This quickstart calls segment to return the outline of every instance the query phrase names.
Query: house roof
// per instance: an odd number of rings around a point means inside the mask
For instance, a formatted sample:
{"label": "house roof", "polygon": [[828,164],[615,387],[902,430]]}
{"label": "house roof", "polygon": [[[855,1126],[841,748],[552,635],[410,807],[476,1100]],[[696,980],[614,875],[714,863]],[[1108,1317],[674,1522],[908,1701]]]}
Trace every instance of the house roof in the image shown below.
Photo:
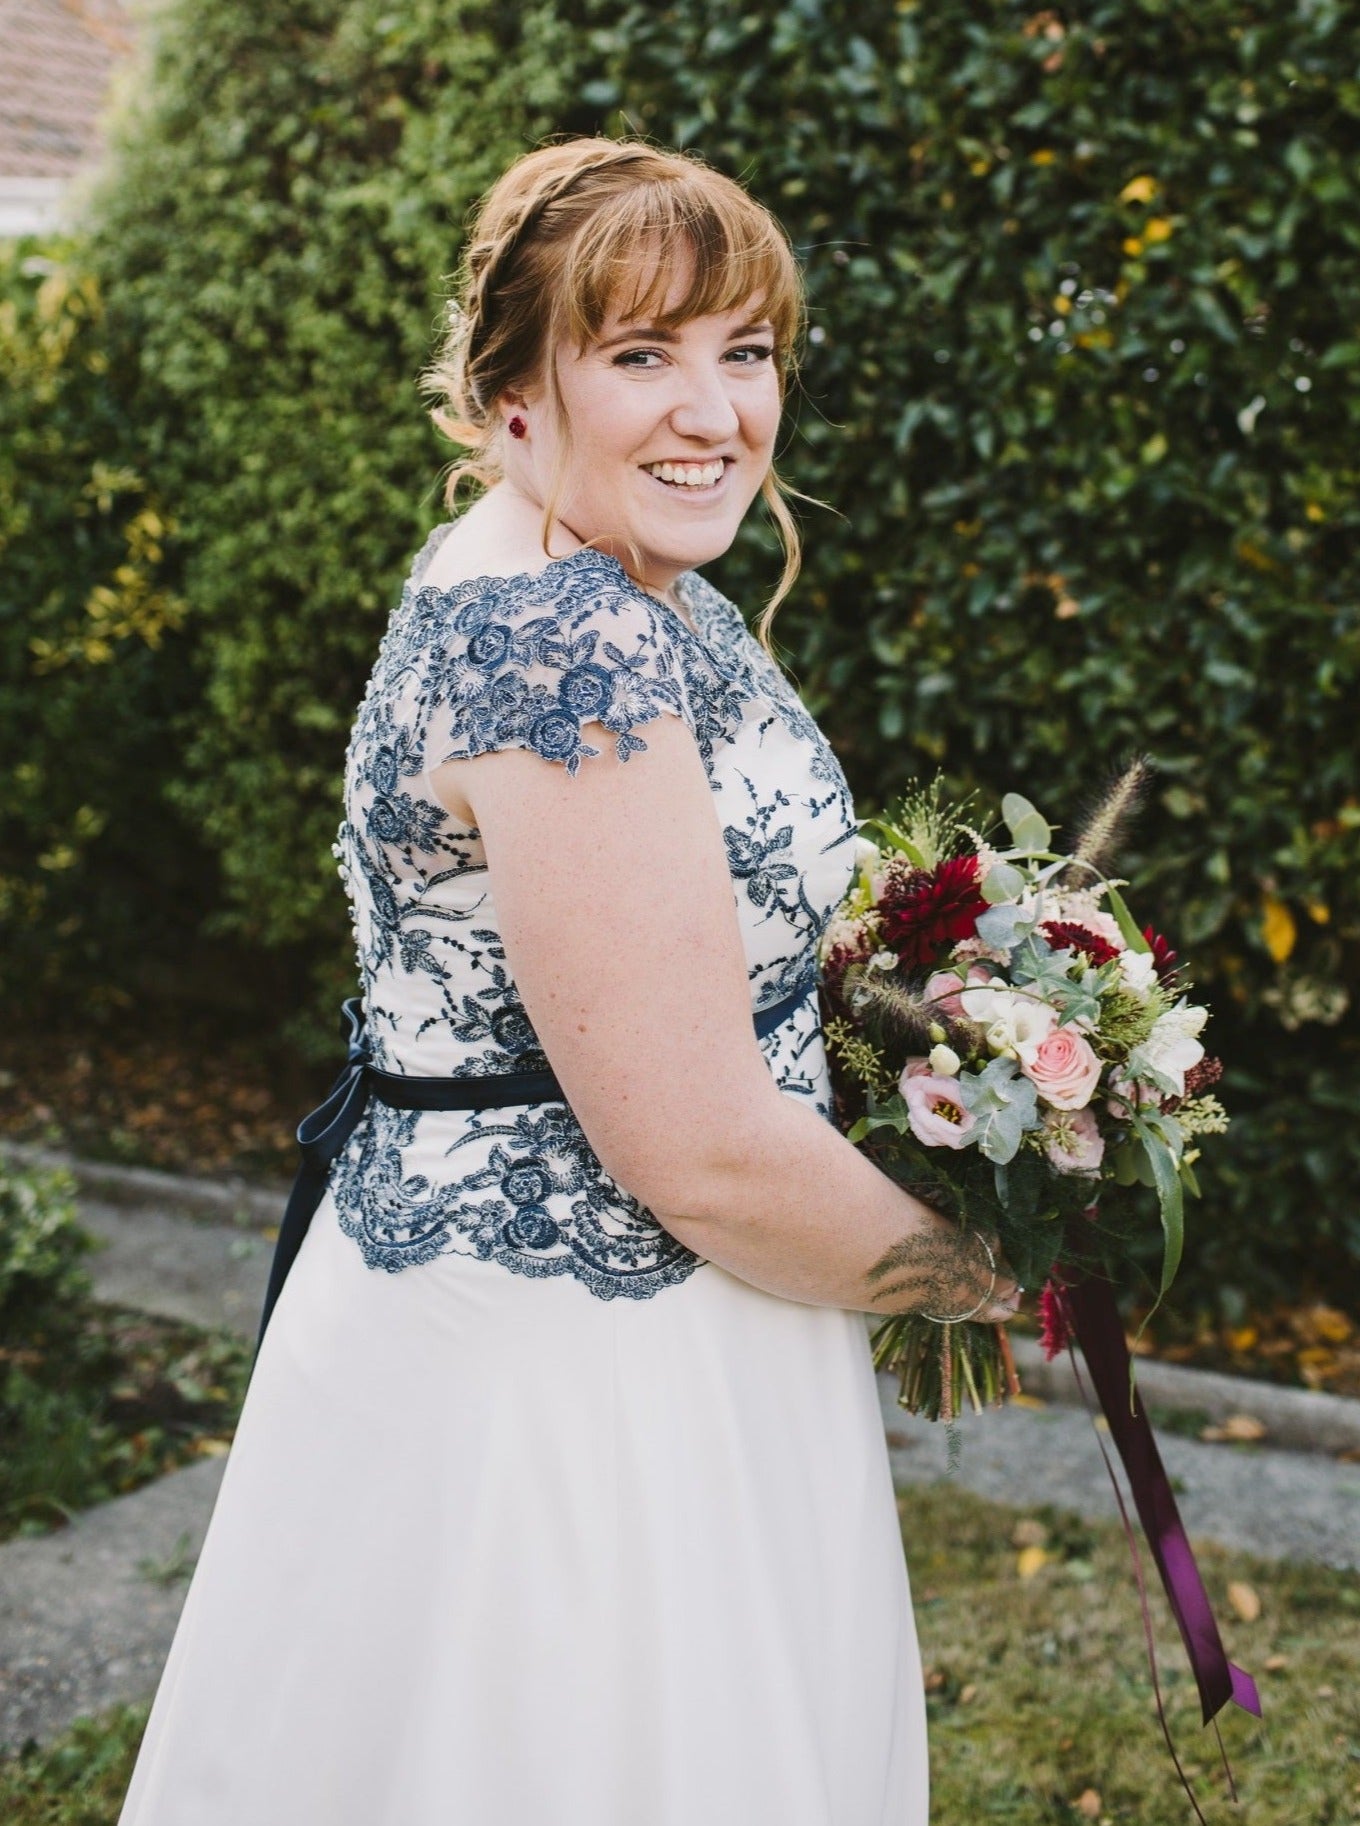
{"label": "house roof", "polygon": [[0,0],[0,178],[60,180],[69,178],[99,150],[99,121],[114,64],[133,47],[129,15],[119,0]]}

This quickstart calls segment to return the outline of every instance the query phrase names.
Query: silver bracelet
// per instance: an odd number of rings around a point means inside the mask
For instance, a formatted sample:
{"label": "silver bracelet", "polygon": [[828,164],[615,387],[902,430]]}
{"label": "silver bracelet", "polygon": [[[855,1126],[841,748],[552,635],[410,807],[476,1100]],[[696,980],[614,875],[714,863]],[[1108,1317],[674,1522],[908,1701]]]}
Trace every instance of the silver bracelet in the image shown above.
{"label": "silver bracelet", "polygon": [[973,1318],[990,1302],[996,1286],[996,1264],[993,1251],[982,1233],[974,1229],[972,1234],[976,1236],[984,1249],[991,1273],[991,1283],[986,1293],[973,1309],[963,1314],[951,1317],[942,1317],[922,1311],[921,1316],[935,1323],[944,1325],[967,1322]]}

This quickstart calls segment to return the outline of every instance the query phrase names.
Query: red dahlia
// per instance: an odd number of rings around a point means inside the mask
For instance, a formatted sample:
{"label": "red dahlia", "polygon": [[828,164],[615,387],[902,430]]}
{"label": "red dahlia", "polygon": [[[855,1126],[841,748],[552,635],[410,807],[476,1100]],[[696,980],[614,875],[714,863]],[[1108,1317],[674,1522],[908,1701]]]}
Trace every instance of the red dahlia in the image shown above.
{"label": "red dahlia", "polygon": [[973,855],[943,859],[933,870],[889,871],[881,902],[883,939],[909,970],[932,968],[955,943],[975,935],[977,918],[988,908],[978,886],[978,861]]}
{"label": "red dahlia", "polygon": [[1061,921],[1047,921],[1040,929],[1055,949],[1072,948],[1085,954],[1096,968],[1118,957],[1118,948],[1103,937],[1076,923]]}

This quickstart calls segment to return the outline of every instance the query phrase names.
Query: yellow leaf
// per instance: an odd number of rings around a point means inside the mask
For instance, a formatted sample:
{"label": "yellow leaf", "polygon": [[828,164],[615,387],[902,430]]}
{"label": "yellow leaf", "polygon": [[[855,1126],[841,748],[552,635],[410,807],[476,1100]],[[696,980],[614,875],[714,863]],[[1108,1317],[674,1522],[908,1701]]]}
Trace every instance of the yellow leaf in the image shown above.
{"label": "yellow leaf", "polygon": [[1243,1327],[1228,1330],[1226,1341],[1229,1348],[1236,1352],[1245,1352],[1250,1350],[1258,1343],[1259,1333],[1255,1326],[1248,1325]]}
{"label": "yellow leaf", "polygon": [[1343,1311],[1324,1305],[1317,1305],[1311,1309],[1309,1316],[1312,1330],[1327,1343],[1343,1344],[1351,1337],[1352,1323]]}
{"label": "yellow leaf", "polygon": [[1144,174],[1131,179],[1119,194],[1119,201],[1123,203],[1148,203],[1158,192],[1159,186],[1153,176]]}
{"label": "yellow leaf", "polygon": [[1305,516],[1311,523],[1318,523],[1324,521],[1327,513],[1320,503],[1309,501],[1305,507]]}
{"label": "yellow leaf", "polygon": [[1174,223],[1167,217],[1152,217],[1145,222],[1143,233],[1146,241],[1153,244],[1162,243],[1170,239],[1174,231]]}
{"label": "yellow leaf", "polygon": [[1068,315],[1072,309],[1072,303],[1069,297],[1059,295],[1052,300],[1052,307],[1058,315]]}
{"label": "yellow leaf", "polygon": [[1126,256],[1136,259],[1144,250],[1144,243],[1138,237],[1127,237],[1122,244],[1122,249]]}
{"label": "yellow leaf", "polygon": [[1294,917],[1287,905],[1273,896],[1267,895],[1263,901],[1262,934],[1268,953],[1277,964],[1285,963],[1293,952],[1297,938],[1297,927]]}
{"label": "yellow leaf", "polygon": [[1250,1585],[1241,1581],[1231,1581],[1228,1587],[1228,1601],[1236,1616],[1245,1623],[1253,1623],[1261,1616],[1261,1601],[1255,1589]]}
{"label": "yellow leaf", "polygon": [[1330,920],[1330,909],[1327,904],[1316,900],[1310,900],[1305,902],[1306,911],[1316,924],[1327,924]]}
{"label": "yellow leaf", "polygon": [[1046,166],[1052,164],[1056,158],[1056,154],[1052,149],[1042,148],[1033,152],[1030,156],[1030,161],[1037,166]]}
{"label": "yellow leaf", "polygon": [[1017,1556],[1017,1571],[1021,1579],[1027,1580],[1033,1578],[1051,1558],[1042,1546],[1035,1545],[1024,1547]]}

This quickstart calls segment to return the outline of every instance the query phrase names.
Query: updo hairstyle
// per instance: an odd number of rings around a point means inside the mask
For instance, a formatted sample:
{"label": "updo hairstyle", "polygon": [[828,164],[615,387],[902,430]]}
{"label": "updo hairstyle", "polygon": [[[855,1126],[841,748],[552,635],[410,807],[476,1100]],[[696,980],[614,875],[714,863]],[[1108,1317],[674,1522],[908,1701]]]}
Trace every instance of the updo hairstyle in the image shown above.
{"label": "updo hairstyle", "polygon": [[[464,477],[488,487],[501,478],[502,422],[495,405],[500,396],[542,381],[559,429],[569,431],[551,351],[565,340],[584,352],[616,305],[621,316],[672,329],[699,316],[739,309],[752,299],[774,329],[774,358],[782,399],[793,371],[804,324],[803,285],[786,235],[769,212],[736,183],[693,156],[661,150],[640,141],[593,137],[544,146],[517,159],[487,192],[473,218],[449,313],[449,330],[424,382],[437,401],[431,416],[441,431],[469,454],[450,469],[444,499],[450,507]],[[769,622],[800,569],[799,536],[773,465],[760,488],[783,545],[785,561],[778,587],[759,618],[756,634],[768,650]],[[691,278],[685,295],[668,314],[661,307],[685,253]],[[545,551],[564,477],[553,477],[542,525]]]}

